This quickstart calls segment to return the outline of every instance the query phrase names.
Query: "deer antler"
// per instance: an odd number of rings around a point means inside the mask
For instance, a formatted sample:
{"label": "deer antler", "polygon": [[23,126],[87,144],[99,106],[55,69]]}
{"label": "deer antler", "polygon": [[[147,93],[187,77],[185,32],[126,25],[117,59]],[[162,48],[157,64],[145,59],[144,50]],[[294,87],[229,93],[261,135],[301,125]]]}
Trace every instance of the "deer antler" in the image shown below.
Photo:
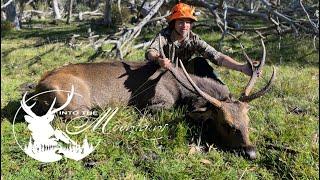
{"label": "deer antler", "polygon": [[50,115],[51,113],[51,115],[63,109],[68,106],[68,105],[71,101],[74,94],[74,88],[73,84],[70,92],[71,93],[68,93],[67,101],[60,107],[56,109],[52,110],[56,101],[56,98],[54,98],[54,100],[51,106],[46,114],[46,115]]}
{"label": "deer antler", "polygon": [[222,106],[222,102],[217,99],[209,95],[201,90],[193,81],[187,72],[181,60],[179,58],[179,62],[182,69],[189,82],[190,82],[193,87],[200,95],[211,103],[215,106],[219,108]]}
{"label": "deer antler", "polygon": [[[219,108],[222,106],[222,102],[217,99],[211,96],[204,92],[194,83],[192,79],[187,72],[181,60],[180,59],[178,60],[183,71],[185,76],[186,76],[188,80],[195,90],[204,98],[215,106]],[[161,42],[161,38],[160,36],[159,43],[159,47],[160,53],[163,58],[165,58],[165,55],[163,51]],[[175,74],[173,69],[172,68],[174,67],[170,67],[169,70],[174,74]]]}
{"label": "deer antler", "polygon": [[252,100],[262,96],[268,91],[269,91],[271,86],[275,79],[276,70],[274,66],[273,67],[273,72],[271,77],[269,81],[266,86],[259,91],[249,96],[242,96],[242,97],[238,99],[243,102],[248,102],[252,101]]}
{"label": "deer antler", "polygon": [[266,50],[265,45],[263,39],[261,39],[261,43],[263,48],[263,56],[261,61],[258,67],[254,67],[252,60],[251,60],[245,52],[243,47],[241,43],[241,47],[249,65],[250,65],[253,72],[251,77],[244,91],[243,96],[248,96],[252,89],[255,83],[258,76],[258,73],[261,72],[262,69],[265,63],[266,54]]}
{"label": "deer antler", "polygon": [[272,83],[274,82],[275,78],[276,71],[274,67],[273,68],[273,72],[272,76],[269,81],[267,85],[259,91],[249,96],[250,93],[257,79],[259,71],[260,73],[265,63],[266,55],[266,50],[264,42],[262,38],[261,37],[261,42],[263,49],[263,56],[261,61],[258,67],[254,67],[252,60],[250,59],[244,50],[244,49],[241,43],[240,44],[247,61],[251,68],[253,72],[251,77],[246,87],[245,88],[244,92],[240,98],[239,99],[239,100],[244,102],[248,102],[261,96],[265,94],[270,88]]}

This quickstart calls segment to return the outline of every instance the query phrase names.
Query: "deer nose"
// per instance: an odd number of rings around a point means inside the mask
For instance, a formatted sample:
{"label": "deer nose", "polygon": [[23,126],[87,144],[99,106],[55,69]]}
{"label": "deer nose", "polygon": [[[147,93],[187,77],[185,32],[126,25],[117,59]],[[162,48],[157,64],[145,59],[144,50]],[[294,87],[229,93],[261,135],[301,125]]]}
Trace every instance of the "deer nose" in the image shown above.
{"label": "deer nose", "polygon": [[256,158],[256,151],[255,147],[251,146],[247,147],[245,149],[245,155],[251,160],[257,159]]}

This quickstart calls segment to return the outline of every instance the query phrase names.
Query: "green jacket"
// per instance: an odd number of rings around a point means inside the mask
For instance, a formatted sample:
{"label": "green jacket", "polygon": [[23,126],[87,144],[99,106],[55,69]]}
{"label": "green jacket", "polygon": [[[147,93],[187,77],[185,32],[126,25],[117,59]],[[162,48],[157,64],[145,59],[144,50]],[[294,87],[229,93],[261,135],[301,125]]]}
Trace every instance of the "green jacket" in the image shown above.
{"label": "green jacket", "polygon": [[221,65],[221,62],[218,60],[221,54],[220,52],[219,52],[200,38],[199,36],[191,31],[190,32],[188,37],[181,43],[177,41],[173,42],[171,39],[171,36],[172,30],[168,28],[164,28],[166,29],[161,30],[159,34],[154,38],[151,44],[147,50],[145,56],[147,60],[147,54],[151,51],[155,51],[159,53],[160,53],[159,39],[161,38],[161,43],[163,51],[166,57],[170,59],[172,62],[176,63],[177,58],[181,59],[184,64],[188,62],[192,57],[195,54],[201,55],[203,57],[210,60],[212,62],[217,65]]}

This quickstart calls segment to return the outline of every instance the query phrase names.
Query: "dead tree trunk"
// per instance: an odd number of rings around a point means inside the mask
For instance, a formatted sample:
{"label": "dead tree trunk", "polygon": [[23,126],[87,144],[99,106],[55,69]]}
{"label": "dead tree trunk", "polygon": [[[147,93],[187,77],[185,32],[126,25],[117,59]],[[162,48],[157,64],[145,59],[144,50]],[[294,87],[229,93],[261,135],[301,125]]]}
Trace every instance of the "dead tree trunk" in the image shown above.
{"label": "dead tree trunk", "polygon": [[110,26],[112,23],[111,15],[112,16],[111,10],[112,0],[106,0],[104,13],[104,17],[103,24]]}
{"label": "dead tree trunk", "polygon": [[55,16],[55,20],[60,20],[61,18],[61,16],[59,6],[58,0],[52,0],[53,4],[53,7]]}
{"label": "dead tree trunk", "polygon": [[26,3],[25,2],[21,0],[20,2],[19,0],[19,11],[18,18],[20,25],[21,27],[22,25],[22,23],[21,23],[23,16],[25,8]]}
{"label": "dead tree trunk", "polygon": [[95,0],[94,4],[93,9],[94,10],[98,9],[99,7],[100,0]]}
{"label": "dead tree trunk", "polygon": [[2,7],[1,5],[1,10],[3,9],[5,12],[6,18],[12,25],[15,29],[20,29],[20,25],[18,15],[16,9],[16,5],[15,1],[9,0],[4,0],[5,3]]}
{"label": "dead tree trunk", "polygon": [[71,21],[72,14],[73,0],[69,0],[69,7],[68,11],[67,24],[70,24],[70,19]]}
{"label": "dead tree trunk", "polygon": [[120,14],[120,17],[122,17],[122,13],[120,12],[122,12],[121,5],[121,0],[117,0],[117,4],[118,10]]}

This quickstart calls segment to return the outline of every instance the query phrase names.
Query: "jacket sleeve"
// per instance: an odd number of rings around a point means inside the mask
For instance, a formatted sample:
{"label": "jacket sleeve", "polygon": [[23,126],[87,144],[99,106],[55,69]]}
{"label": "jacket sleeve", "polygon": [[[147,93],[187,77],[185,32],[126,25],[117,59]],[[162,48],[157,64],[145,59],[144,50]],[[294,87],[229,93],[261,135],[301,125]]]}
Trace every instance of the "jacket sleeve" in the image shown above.
{"label": "jacket sleeve", "polygon": [[161,34],[160,32],[152,41],[150,45],[147,49],[145,55],[145,57],[148,61],[148,53],[152,51],[154,51],[160,53],[159,40],[161,38],[162,47],[160,48],[163,48],[165,42],[164,38]]}
{"label": "jacket sleeve", "polygon": [[221,65],[222,63],[219,57],[220,57],[222,53],[219,52],[214,48],[208,44],[197,35],[194,35],[194,40],[195,46],[198,52],[199,53],[205,58],[210,60],[212,62],[217,65]]}

